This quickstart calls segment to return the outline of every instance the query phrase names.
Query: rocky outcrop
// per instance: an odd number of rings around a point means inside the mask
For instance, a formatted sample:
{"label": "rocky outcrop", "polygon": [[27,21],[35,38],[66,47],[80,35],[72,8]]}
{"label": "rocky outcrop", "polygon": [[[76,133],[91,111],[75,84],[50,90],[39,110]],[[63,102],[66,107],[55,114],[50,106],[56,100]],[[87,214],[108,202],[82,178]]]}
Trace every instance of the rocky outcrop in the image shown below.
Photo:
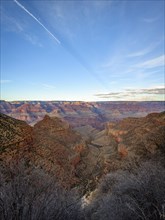
{"label": "rocky outcrop", "polygon": [[116,141],[118,145],[118,150],[119,152],[123,151],[127,152],[127,155],[131,154],[132,156],[133,152],[137,157],[139,156],[143,156],[143,153],[155,154],[156,153],[161,149],[161,151],[165,143],[165,112],[161,113],[157,113],[151,114],[143,118],[130,118],[124,119],[120,122],[114,124],[108,123],[107,124],[106,131],[108,135],[112,135],[113,137]]}
{"label": "rocky outcrop", "polygon": [[39,122],[33,127],[26,124],[26,122],[14,119],[8,116],[2,114],[0,122],[1,122],[0,130],[1,132],[0,140],[1,148],[1,154],[0,156],[1,162],[24,159],[35,166],[43,169],[51,175],[55,176],[58,181],[65,187],[71,187],[79,181],[75,174],[77,165],[80,161],[84,150],[85,152],[86,145],[80,135],[71,129],[68,123],[56,117],[52,118],[45,116],[43,120]]}
{"label": "rocky outcrop", "polygon": [[21,154],[22,155],[32,143],[33,140],[32,129],[26,122],[14,119],[10,117],[3,114],[0,114],[0,160],[11,160],[11,159],[16,157]]}
{"label": "rocky outcrop", "polygon": [[63,183],[67,187],[76,184],[78,180],[75,175],[75,170],[77,165],[81,159],[81,155],[85,149],[85,143],[79,134],[78,134],[70,128],[69,124],[61,119],[55,117],[51,118],[49,116],[45,116],[43,120],[39,122],[35,125],[33,130],[34,132],[34,139],[33,152],[34,154],[33,163],[41,167],[53,175],[55,175],[58,180]]}
{"label": "rocky outcrop", "polygon": [[0,113],[0,144],[5,148],[6,148],[12,145],[16,145],[22,142],[25,144],[27,144],[31,142],[32,138],[32,129],[26,122],[14,119],[5,115]]}

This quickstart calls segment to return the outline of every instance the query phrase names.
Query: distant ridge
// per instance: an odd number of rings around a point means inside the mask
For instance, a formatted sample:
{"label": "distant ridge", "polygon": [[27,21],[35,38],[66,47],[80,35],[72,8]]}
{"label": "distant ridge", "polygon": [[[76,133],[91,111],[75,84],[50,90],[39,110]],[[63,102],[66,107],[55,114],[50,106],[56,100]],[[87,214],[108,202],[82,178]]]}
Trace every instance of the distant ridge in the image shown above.
{"label": "distant ridge", "polygon": [[50,117],[54,116],[58,117],[63,118],[71,124],[71,126],[76,127],[85,126],[86,124],[90,125],[95,128],[100,129],[104,128],[104,123],[109,121],[113,121],[120,120],[127,117],[140,117],[145,116],[149,113],[154,112],[160,112],[165,110],[165,102],[161,101],[134,102],[128,101],[129,102],[124,101],[120,101],[112,102],[113,101],[105,102],[96,102],[62,101],[14,101],[10,102],[4,101],[0,101],[0,112],[18,119],[25,120],[28,124],[33,125],[39,121],[43,119],[46,114],[50,116]]}

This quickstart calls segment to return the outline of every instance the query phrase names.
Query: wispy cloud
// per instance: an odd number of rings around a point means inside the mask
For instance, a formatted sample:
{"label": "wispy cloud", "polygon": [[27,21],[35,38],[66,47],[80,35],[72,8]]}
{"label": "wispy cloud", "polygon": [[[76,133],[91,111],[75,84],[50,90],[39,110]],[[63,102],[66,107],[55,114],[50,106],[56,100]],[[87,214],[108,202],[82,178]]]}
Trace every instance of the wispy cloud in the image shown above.
{"label": "wispy cloud", "polygon": [[152,23],[156,21],[161,17],[159,16],[155,17],[151,18],[152,17],[148,18],[142,18],[142,22],[143,21],[147,23]]}
{"label": "wispy cloud", "polygon": [[100,94],[96,94],[94,95],[101,98],[108,97],[112,97],[110,96],[114,97],[112,96],[117,96],[121,94],[120,92],[109,92],[111,93],[107,93],[103,94],[104,93]]}
{"label": "wispy cloud", "polygon": [[55,89],[56,87],[52,85],[48,84],[42,84],[43,87],[49,89]]}
{"label": "wispy cloud", "polygon": [[53,37],[53,38],[58,44],[62,44],[61,43],[58,38],[57,40],[57,37],[53,36],[55,35],[51,33],[45,26],[45,25],[42,24],[33,14],[29,11],[21,4],[16,0],[14,0],[15,3],[28,14],[39,24],[43,27],[46,32],[52,37]]}
{"label": "wispy cloud", "polygon": [[154,99],[152,100],[161,99],[163,100],[163,98],[165,95],[165,87],[163,86],[155,86],[157,87],[150,88],[132,89],[125,89],[124,91],[118,92],[113,92],[101,94],[95,94],[98,98],[105,99],[111,99],[116,100],[114,99],[125,100],[149,100]]}
{"label": "wispy cloud", "polygon": [[161,87],[163,88],[157,87],[156,88],[152,88],[142,89],[127,89],[125,90],[131,94],[150,94],[157,95],[160,94],[158,95],[163,94],[165,93],[165,88]]}
{"label": "wispy cloud", "polygon": [[153,51],[159,43],[160,42],[156,43],[152,45],[151,45],[148,47],[144,49],[137,51],[134,52],[127,55],[127,57],[136,57],[143,56]]}
{"label": "wispy cloud", "polygon": [[23,21],[23,18],[21,21],[19,18],[19,20],[14,17],[10,15],[7,15],[7,12],[3,10],[2,13],[2,24],[4,25],[5,31],[9,32],[20,33],[22,34],[23,38],[32,44],[37,46],[42,47],[42,44],[40,43],[38,38],[33,34],[35,33],[30,33],[25,30],[29,27],[28,26],[27,22]]}
{"label": "wispy cloud", "polygon": [[25,39],[31,43],[31,44],[36,45],[40,47],[44,46],[39,42],[38,38],[34,35],[28,34],[25,33],[24,35]]}
{"label": "wispy cloud", "polygon": [[20,21],[18,22],[13,16],[9,15],[8,16],[5,10],[5,13],[3,9],[1,12],[1,21],[3,25],[4,23],[4,30],[6,31],[10,31],[18,33],[23,31],[25,27],[25,23],[24,25],[22,21]]}
{"label": "wispy cloud", "polygon": [[0,84],[2,84],[11,83],[13,81],[9,80],[0,80]]}
{"label": "wispy cloud", "polygon": [[158,67],[163,66],[165,65],[165,55],[164,55],[157,57],[153,59],[151,59],[141,63],[135,65],[134,67],[141,68],[146,68],[146,69]]}

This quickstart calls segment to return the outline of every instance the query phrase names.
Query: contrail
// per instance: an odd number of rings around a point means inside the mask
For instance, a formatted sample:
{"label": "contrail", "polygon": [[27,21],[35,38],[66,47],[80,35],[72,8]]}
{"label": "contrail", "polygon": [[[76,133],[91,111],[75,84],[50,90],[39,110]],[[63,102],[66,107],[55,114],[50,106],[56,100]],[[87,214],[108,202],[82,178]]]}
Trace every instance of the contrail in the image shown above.
{"label": "contrail", "polygon": [[[98,82],[104,86],[104,88],[108,88],[105,82],[95,73],[81,56],[79,53],[68,45],[69,46],[68,48],[66,44],[64,48],[64,45],[63,48],[71,54],[85,69],[94,77],[95,77]],[[41,25],[50,36],[53,37],[53,38],[56,42],[62,46],[60,40],[57,39],[43,24],[30,12],[20,3],[16,0],[13,0],[17,5],[33,18],[37,23]]]}
{"label": "contrail", "polygon": [[53,37],[58,44],[61,44],[61,42],[47,29],[34,15],[30,12],[21,4],[16,0],[14,0],[15,3],[27,13],[38,23],[46,30],[49,35]]}

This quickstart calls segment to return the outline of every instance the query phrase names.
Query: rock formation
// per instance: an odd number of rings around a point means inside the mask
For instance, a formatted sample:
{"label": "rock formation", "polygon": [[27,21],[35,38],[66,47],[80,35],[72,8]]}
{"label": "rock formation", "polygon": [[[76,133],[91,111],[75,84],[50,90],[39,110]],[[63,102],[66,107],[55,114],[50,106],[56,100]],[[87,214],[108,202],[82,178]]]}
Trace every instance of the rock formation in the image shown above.
{"label": "rock formation", "polygon": [[32,164],[43,169],[50,174],[55,176],[58,181],[66,187],[70,187],[78,182],[78,180],[75,174],[75,170],[77,165],[81,159],[81,155],[85,149],[86,146],[80,135],[71,129],[68,123],[63,121],[58,118],[50,118],[49,116],[45,116],[43,120],[37,123],[34,128],[26,124],[26,122],[20,121],[12,118],[1,113],[1,124],[0,128],[1,134],[0,138],[1,152],[1,162],[4,162],[14,160],[20,160],[23,158],[28,161],[29,164]]}
{"label": "rock formation", "polygon": [[8,160],[14,160],[24,158],[28,161],[28,163],[41,168],[54,177],[65,187],[81,186],[86,191],[90,190],[95,188],[99,180],[108,173],[120,169],[130,169],[136,164],[161,155],[165,155],[165,112],[160,113],[153,113],[141,118],[127,118],[117,122],[110,122],[106,123],[105,129],[101,131],[94,128],[89,125],[77,128],[74,131],[70,126],[68,122],[61,118],[53,117],[46,115],[43,120],[39,122],[32,127],[24,122],[17,120],[5,115],[1,114],[1,124],[0,128],[1,134],[0,138],[1,150],[1,162],[4,162]]}
{"label": "rock formation", "polygon": [[81,136],[71,129],[68,123],[56,117],[52,118],[48,117],[50,116],[45,116],[44,119],[36,124],[33,129],[34,134],[33,154],[34,155],[33,159],[33,163],[37,166],[41,167],[53,175],[55,175],[57,179],[61,182],[67,187],[68,185],[71,186],[79,182],[75,175],[76,166],[81,161],[81,155],[85,149],[86,146],[84,141],[82,140]]}
{"label": "rock formation", "polygon": [[26,122],[15,119],[3,114],[0,114],[0,152],[1,152],[0,156],[0,160],[2,160],[5,158],[6,161],[16,157],[20,154],[23,155],[24,153],[32,142],[32,129]]}
{"label": "rock formation", "polygon": [[88,140],[88,147],[86,150],[86,154],[83,155],[80,162],[77,167],[79,177],[83,177],[88,180],[89,187],[93,188],[99,179],[111,171],[115,171],[119,169],[133,169],[137,164],[147,160],[151,158],[161,157],[165,157],[165,112],[161,113],[154,113],[142,118],[126,118],[119,122],[111,123],[106,123],[106,129],[102,131],[97,133],[96,132],[94,136],[90,136]]}

